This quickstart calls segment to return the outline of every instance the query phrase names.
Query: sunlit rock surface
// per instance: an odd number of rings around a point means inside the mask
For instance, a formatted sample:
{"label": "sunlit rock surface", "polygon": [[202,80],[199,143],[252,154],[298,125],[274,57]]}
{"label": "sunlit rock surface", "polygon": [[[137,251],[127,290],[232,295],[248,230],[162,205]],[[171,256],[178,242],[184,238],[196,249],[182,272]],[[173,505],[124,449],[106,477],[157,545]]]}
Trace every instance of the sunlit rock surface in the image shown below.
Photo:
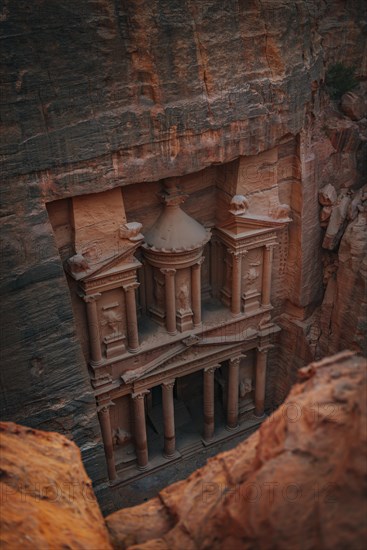
{"label": "sunlit rock surface", "polygon": [[107,550],[111,548],[102,516],[92,489],[92,484],[83,467],[79,450],[76,445],[60,434],[35,430],[12,423],[2,422],[0,426],[0,454],[1,468],[0,487],[1,507],[0,546],[4,549],[42,549],[59,550],[64,549]]}

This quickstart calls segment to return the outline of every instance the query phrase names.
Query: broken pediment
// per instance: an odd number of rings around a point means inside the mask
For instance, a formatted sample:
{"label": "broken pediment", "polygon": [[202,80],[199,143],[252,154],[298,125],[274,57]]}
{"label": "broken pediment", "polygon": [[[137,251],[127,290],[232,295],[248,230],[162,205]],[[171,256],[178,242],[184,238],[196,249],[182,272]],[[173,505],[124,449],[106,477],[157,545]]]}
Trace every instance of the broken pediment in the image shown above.
{"label": "broken pediment", "polygon": [[140,267],[140,262],[133,256],[137,248],[142,241],[142,237],[137,243],[132,244],[131,242],[125,243],[125,247],[121,246],[121,249],[119,253],[100,261],[98,264],[90,264],[87,258],[80,254],[74,255],[65,262],[65,270],[76,280],[86,282],[93,279],[124,271],[133,268]]}

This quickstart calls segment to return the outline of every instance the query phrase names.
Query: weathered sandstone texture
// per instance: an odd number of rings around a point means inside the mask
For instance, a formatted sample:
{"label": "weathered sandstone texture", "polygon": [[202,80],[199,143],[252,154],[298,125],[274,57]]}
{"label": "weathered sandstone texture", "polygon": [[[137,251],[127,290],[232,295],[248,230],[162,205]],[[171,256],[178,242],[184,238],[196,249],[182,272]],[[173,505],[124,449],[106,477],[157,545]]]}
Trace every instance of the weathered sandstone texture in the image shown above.
{"label": "weathered sandstone texture", "polygon": [[76,445],[60,434],[43,432],[11,423],[1,422],[0,427],[1,471],[0,488],[1,508],[0,547],[9,550],[22,548],[26,549],[59,550],[64,549],[107,550],[111,548],[107,531],[92,488],[92,484],[83,467],[79,450]]}
{"label": "weathered sandstone texture", "polygon": [[366,466],[365,457],[367,449],[366,424],[366,359],[345,352],[312,364],[300,370],[301,382],[295,385],[285,402],[250,438],[235,449],[209,460],[207,465],[183,481],[167,487],[154,499],[134,508],[119,510],[106,519],[114,549],[225,549],[295,549],[363,549],[366,535]]}
{"label": "weathered sandstone texture", "polygon": [[[79,444],[88,474],[99,487],[107,476],[96,410],[83,350],[86,344],[77,335],[68,284],[47,209],[52,210],[51,202],[121,187],[132,197],[130,190],[136,183],[150,190],[162,179],[229,167],[232,162],[242,167],[243,190],[253,195],[260,209],[269,180],[262,175],[271,172],[271,187],[278,185],[280,202],[290,208],[292,220],[287,238],[288,256],[274,259],[288,282],[273,299],[282,331],[269,379],[270,402],[281,403],[296,375],[296,369],[321,352],[347,345],[362,349],[363,291],[362,243],[355,247],[352,234],[346,229],[340,245],[340,272],[335,272],[320,313],[317,307],[322,303],[325,255],[321,246],[326,228],[320,226],[318,193],[326,184],[333,184],[338,196],[343,186],[356,192],[363,184],[366,147],[361,137],[366,118],[359,119],[361,100],[351,97],[344,99],[344,110],[353,120],[331,109],[323,85],[326,67],[336,61],[355,66],[361,80],[367,75],[366,34],[367,9],[364,0],[253,0],[246,2],[214,0],[189,0],[113,2],[109,0],[39,0],[35,6],[24,0],[4,3],[0,17],[2,83],[1,152],[2,157],[1,254],[3,276],[0,289],[2,300],[1,417],[43,429],[60,431]],[[200,189],[193,189],[193,210],[207,212]],[[68,229],[61,218],[59,227],[66,243]],[[357,218],[349,223],[360,236],[362,231]],[[340,297],[331,306],[332,284]],[[144,201],[144,194],[134,200],[137,211]],[[330,325],[341,340],[327,336]],[[155,211],[145,214],[153,224]],[[348,302],[343,300],[345,280]],[[255,187],[262,180],[265,187]]]}

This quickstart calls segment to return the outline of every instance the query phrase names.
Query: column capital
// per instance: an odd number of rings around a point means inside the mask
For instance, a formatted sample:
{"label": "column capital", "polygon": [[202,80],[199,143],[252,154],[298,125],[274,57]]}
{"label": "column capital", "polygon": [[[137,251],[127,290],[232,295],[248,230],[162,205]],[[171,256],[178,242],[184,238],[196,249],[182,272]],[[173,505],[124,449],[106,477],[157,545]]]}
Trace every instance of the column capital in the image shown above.
{"label": "column capital", "polygon": [[144,390],[139,391],[132,393],[131,392],[131,396],[133,400],[137,399],[139,400],[143,399],[145,395],[149,394],[150,392],[150,391],[146,389]]}
{"label": "column capital", "polygon": [[242,256],[242,252],[238,251],[228,248],[227,247],[227,252],[232,256],[234,260],[239,261],[240,257]]}
{"label": "column capital", "polygon": [[245,353],[240,355],[229,359],[229,367],[236,367],[240,365],[240,363],[241,359],[246,357]]}
{"label": "column capital", "polygon": [[271,349],[275,347],[273,344],[267,344],[261,345],[261,344],[257,346],[257,350],[262,353],[266,353],[271,350]]}
{"label": "column capital", "polygon": [[205,258],[206,257],[202,256],[194,263],[192,267],[197,269],[202,265],[205,260]]}
{"label": "column capital", "polygon": [[171,380],[169,380],[162,382],[161,386],[170,390],[173,389],[175,383],[175,379]]}
{"label": "column capital", "polygon": [[100,412],[104,413],[108,411],[110,407],[115,405],[115,403],[111,400],[107,402],[99,405],[97,406],[97,410],[98,414]]}
{"label": "column capital", "polygon": [[273,243],[269,243],[265,244],[265,246],[266,250],[270,251],[277,246],[278,246],[278,243],[274,242]]}
{"label": "column capital", "polygon": [[101,297],[101,293],[94,293],[96,294],[88,295],[82,295],[81,297],[85,303],[91,303],[96,301]]}
{"label": "column capital", "polygon": [[205,373],[207,372],[211,374],[213,374],[214,373],[216,369],[220,368],[221,366],[219,363],[218,365],[214,365],[209,367],[207,367],[203,369]]}
{"label": "column capital", "polygon": [[162,274],[172,276],[176,273],[176,269],[172,268],[164,268],[160,269],[160,271]]}
{"label": "column capital", "polygon": [[133,290],[135,291],[140,285],[141,284],[137,282],[133,282],[126,285],[123,285],[122,287],[125,292],[128,292]]}

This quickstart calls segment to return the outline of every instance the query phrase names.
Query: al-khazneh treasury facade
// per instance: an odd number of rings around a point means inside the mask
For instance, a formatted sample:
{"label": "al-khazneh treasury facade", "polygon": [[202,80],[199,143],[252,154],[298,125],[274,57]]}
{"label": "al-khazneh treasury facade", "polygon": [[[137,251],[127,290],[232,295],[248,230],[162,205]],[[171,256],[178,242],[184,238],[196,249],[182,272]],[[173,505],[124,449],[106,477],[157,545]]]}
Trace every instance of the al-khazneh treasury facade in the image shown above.
{"label": "al-khazneh treasury facade", "polygon": [[[251,209],[252,197],[241,193],[230,194],[216,186],[212,199],[189,207],[205,219],[206,209],[215,208],[214,222],[201,224],[185,211],[185,199],[190,204],[190,192],[183,193],[178,177],[156,183],[149,209],[144,204],[148,184],[132,186],[50,203],[48,208],[69,282],[77,327],[88,363],[104,445],[110,483],[123,483],[194,453],[207,446],[255,427],[263,419],[268,351],[279,328],[272,320],[271,290],[274,253],[288,230],[288,208],[273,195],[262,214]],[[130,218],[129,209],[145,220],[143,224]]]}

